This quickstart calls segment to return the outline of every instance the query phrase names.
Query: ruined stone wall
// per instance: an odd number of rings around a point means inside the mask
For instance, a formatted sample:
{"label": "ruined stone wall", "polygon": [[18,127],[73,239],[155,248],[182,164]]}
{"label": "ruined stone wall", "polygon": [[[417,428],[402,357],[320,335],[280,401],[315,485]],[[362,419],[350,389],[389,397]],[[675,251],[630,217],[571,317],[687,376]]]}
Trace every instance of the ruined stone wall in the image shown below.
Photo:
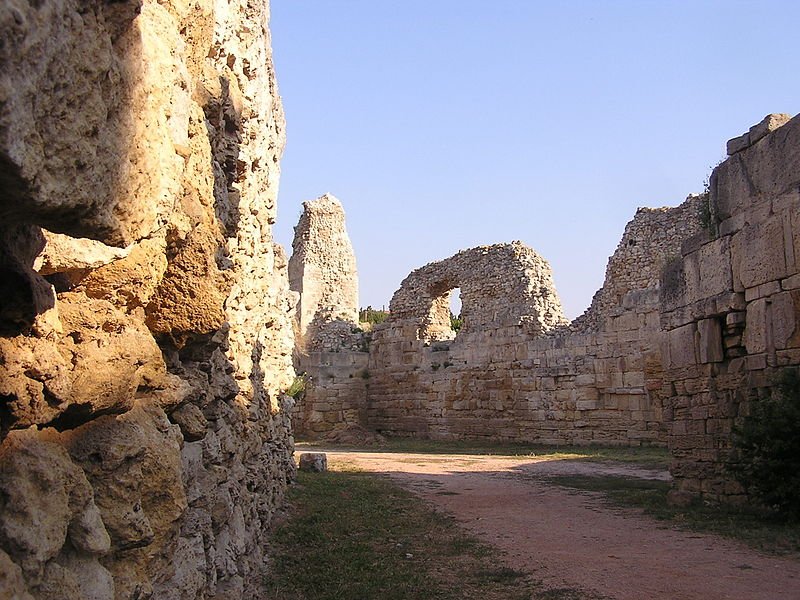
{"label": "ruined stone wall", "polygon": [[371,376],[368,368],[369,354],[362,351],[344,349],[337,351],[314,351],[302,356],[300,366],[306,380],[305,392],[299,397],[292,413],[294,434],[309,439],[330,439],[339,432],[356,427],[363,427],[367,422],[367,400]]}
{"label": "ruined stone wall", "polygon": [[288,289],[285,258],[271,241],[284,125],[271,59],[267,3],[188,1],[85,2],[58,0],[44,3],[0,3],[0,293],[0,596],[19,598],[257,598],[265,556],[264,532],[293,472],[291,431],[283,395],[292,377],[292,296]]}
{"label": "ruined stone wall", "polygon": [[295,229],[292,255],[289,262],[289,277],[291,289],[299,294],[297,309],[298,331],[298,346],[301,351],[331,349],[344,343],[342,332],[346,336],[351,324],[355,326],[358,322],[358,281],[355,257],[345,226],[345,215],[341,203],[332,195],[326,194],[315,200],[303,203],[304,210]]}
{"label": "ruined stone wall", "polygon": [[641,311],[646,304],[652,314],[660,311],[657,292],[664,268],[671,261],[679,256],[682,241],[698,232],[700,228],[700,208],[704,199],[700,196],[690,196],[678,207],[653,208],[639,207],[634,218],[626,226],[622,238],[607,265],[603,287],[595,294],[587,311],[570,323],[570,331],[580,333],[595,332],[614,325],[610,320],[621,316],[628,310],[634,307]]}
{"label": "ruined stone wall", "polygon": [[[548,264],[532,250],[518,243],[475,248],[417,270],[406,278],[390,303],[391,317],[364,339],[370,350],[365,405],[367,426],[389,435],[443,438],[480,438],[544,443],[666,444],[661,398],[652,392],[663,384],[659,339],[659,277],[667,257],[678,255],[683,234],[698,230],[698,198],[692,198],[674,209],[640,209],[627,227],[622,241],[609,263],[606,282],[591,309],[591,328],[584,323],[577,333],[563,316]],[[305,399],[300,421],[313,414],[314,426],[305,421],[303,435],[322,436],[335,429],[342,414],[341,398],[358,398],[359,407],[363,393],[356,368],[346,368],[346,358],[340,357],[340,370],[328,370]],[[449,326],[449,295],[455,287],[461,290],[463,326],[456,336]]]}
{"label": "ruined stone wall", "polygon": [[[549,270],[514,270],[485,248],[467,252],[484,257],[496,272],[493,278],[471,263],[446,285],[461,284],[463,327],[453,341],[438,341],[454,335],[426,336],[426,306],[436,307],[437,294],[424,294],[425,287],[435,288],[443,268],[424,267],[405,280],[392,302],[390,319],[375,330],[371,348],[368,424],[382,433],[443,438],[481,438],[553,444],[613,444],[620,445],[665,444],[666,435],[660,403],[646,383],[660,382],[661,365],[658,353],[658,277],[648,277],[640,272],[661,269],[659,257],[648,252],[654,244],[660,253],[678,253],[681,229],[694,227],[696,217],[691,200],[675,209],[640,210],[626,229],[623,241],[610,261],[605,287],[595,296],[605,301],[593,304],[593,327],[579,334],[563,318]],[[490,291],[493,305],[464,292],[473,286]],[[478,318],[469,321],[473,302],[478,305]],[[418,299],[410,310],[404,308],[404,298]],[[540,315],[559,315],[544,320]]]}
{"label": "ruined stone wall", "polygon": [[768,394],[779,369],[800,364],[800,262],[800,116],[790,119],[788,115],[770,115],[746,134],[728,143],[729,158],[717,167],[710,178],[708,228],[684,242],[681,258],[674,261],[666,274],[662,294],[662,324],[666,333],[662,352],[667,371],[662,393],[670,429],[670,445],[674,458],[671,470],[675,480],[675,500],[686,500],[700,495],[710,500],[742,498],[742,490],[728,475],[725,466],[731,455],[731,430],[748,413],[749,404]]}

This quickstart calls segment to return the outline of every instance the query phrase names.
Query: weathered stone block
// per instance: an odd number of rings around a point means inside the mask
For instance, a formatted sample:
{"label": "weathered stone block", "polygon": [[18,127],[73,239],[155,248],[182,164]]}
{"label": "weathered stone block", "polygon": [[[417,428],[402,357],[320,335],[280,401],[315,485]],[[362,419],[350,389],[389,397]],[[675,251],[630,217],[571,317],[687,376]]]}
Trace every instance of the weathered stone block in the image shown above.
{"label": "weathered stone block", "polygon": [[720,362],[724,359],[721,325],[718,319],[704,319],[698,322],[699,342],[699,358],[701,363]]}
{"label": "weathered stone block", "polygon": [[758,202],[778,197],[797,184],[800,171],[800,120],[796,116],[775,130],[776,125],[786,117],[782,116],[767,121],[766,125],[759,125],[753,128],[753,134],[760,136],[765,130],[770,134],[743,151],[738,152],[716,168],[711,178],[711,183],[713,198],[720,219],[724,220]]}
{"label": "weathered stone block", "polygon": [[767,350],[767,303],[766,299],[759,299],[749,304],[747,308],[746,317],[746,324],[744,334],[744,341],[748,354],[758,354]]}
{"label": "weathered stone block", "polygon": [[767,358],[766,354],[758,354],[756,355],[749,355],[745,357],[746,369],[750,371],[758,370],[762,370],[766,369],[767,365]]}
{"label": "weathered stone block", "polygon": [[794,348],[800,346],[800,333],[797,326],[797,319],[800,314],[800,290],[792,290],[771,296],[771,304],[770,325],[772,330],[774,345],[776,349]]}
{"label": "weathered stone block", "polygon": [[667,332],[666,337],[668,346],[669,358],[669,368],[684,367],[698,363],[695,344],[696,329],[694,324],[689,324]]}
{"label": "weathered stone block", "polygon": [[733,236],[731,247],[731,255],[734,283],[746,289],[774,280],[778,280],[788,275],[786,268],[783,225],[780,219],[773,217],[766,221],[748,226]]}
{"label": "weathered stone block", "polygon": [[729,156],[739,152],[747,148],[751,145],[749,132],[742,135],[732,139],[728,140],[726,149]]}
{"label": "weathered stone block", "polygon": [[783,113],[774,113],[768,115],[759,123],[751,127],[748,133],[749,140],[749,144],[753,145],[765,136],[783,126],[791,120],[791,115]]}

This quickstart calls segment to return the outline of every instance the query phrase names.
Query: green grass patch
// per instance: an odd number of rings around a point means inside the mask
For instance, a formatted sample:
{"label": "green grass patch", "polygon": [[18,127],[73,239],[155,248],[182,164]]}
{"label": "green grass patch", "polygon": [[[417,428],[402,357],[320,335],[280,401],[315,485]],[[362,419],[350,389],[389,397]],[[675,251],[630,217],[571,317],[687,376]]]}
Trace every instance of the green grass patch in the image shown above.
{"label": "green grass patch", "polygon": [[370,448],[334,445],[322,442],[297,442],[297,450],[320,448],[343,451],[432,454],[481,455],[517,457],[526,456],[555,459],[610,460],[638,464],[642,466],[656,468],[668,468],[670,457],[668,450],[662,447],[635,447],[563,446],[548,446],[520,443],[497,443],[467,440],[445,441],[408,438],[390,438],[383,446]]}
{"label": "green grass patch", "polygon": [[525,574],[502,566],[498,552],[462,531],[450,517],[436,512],[413,495],[380,476],[354,471],[332,471],[321,474],[299,473],[298,484],[289,492],[290,516],[274,533],[270,574],[264,582],[268,597],[278,600],[417,600],[438,599],[535,600],[546,598],[553,600],[585,599],[577,590],[542,591],[537,582]]}
{"label": "green grass patch", "polygon": [[670,482],[617,476],[570,476],[549,477],[548,482],[573,489],[601,493],[609,503],[617,506],[640,508],[648,515],[669,525],[697,532],[712,533],[742,541],[759,550],[773,554],[800,555],[800,522],[787,522],[775,514],[744,507],[709,506],[700,503],[686,507],[676,507],[668,505],[667,496],[670,489]]}

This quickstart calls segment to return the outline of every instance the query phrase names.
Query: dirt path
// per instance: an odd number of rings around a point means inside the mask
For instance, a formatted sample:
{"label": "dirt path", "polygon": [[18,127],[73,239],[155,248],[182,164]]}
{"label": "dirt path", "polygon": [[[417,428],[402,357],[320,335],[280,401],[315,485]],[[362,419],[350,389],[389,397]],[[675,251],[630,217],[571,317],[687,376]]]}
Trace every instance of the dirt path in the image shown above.
{"label": "dirt path", "polygon": [[328,451],[328,461],[333,465],[351,464],[368,471],[386,473],[433,504],[455,516],[468,530],[507,553],[509,566],[530,573],[550,587],[578,587],[617,600],[800,600],[800,561],[765,556],[739,543],[708,535],[672,530],[632,509],[608,508],[595,493],[578,493],[544,482],[541,477],[560,474],[615,474],[667,480],[668,473],[634,466],[571,460],[538,460],[530,457],[501,457]]}

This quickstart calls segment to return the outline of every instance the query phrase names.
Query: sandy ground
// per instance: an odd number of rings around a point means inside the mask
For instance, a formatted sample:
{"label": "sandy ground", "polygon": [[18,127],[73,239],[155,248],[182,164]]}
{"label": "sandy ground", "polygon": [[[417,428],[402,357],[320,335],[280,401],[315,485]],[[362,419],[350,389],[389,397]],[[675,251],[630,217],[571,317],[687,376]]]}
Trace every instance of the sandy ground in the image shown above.
{"label": "sandy ground", "polygon": [[715,536],[671,529],[633,509],[618,509],[604,504],[598,494],[570,490],[545,482],[542,477],[560,474],[614,474],[668,480],[668,473],[634,466],[573,460],[538,460],[534,457],[500,457],[328,451],[329,465],[353,464],[363,470],[387,474],[431,503],[454,516],[468,530],[506,553],[506,565],[531,574],[549,588],[568,587],[579,588],[617,600],[800,600],[800,561],[763,555],[739,543]]}

